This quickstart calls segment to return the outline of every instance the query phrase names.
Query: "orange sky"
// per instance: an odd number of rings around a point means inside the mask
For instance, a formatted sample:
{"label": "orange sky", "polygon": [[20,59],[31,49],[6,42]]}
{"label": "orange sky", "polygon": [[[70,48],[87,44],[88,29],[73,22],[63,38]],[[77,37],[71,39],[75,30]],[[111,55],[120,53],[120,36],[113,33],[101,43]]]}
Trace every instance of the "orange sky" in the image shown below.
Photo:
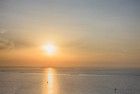
{"label": "orange sky", "polygon": [[[140,23],[139,19],[140,11],[139,13],[140,5],[139,7],[140,2],[135,0],[134,1],[126,0],[125,1],[119,0],[85,0],[73,0],[75,1],[67,0],[41,0],[37,1],[27,0],[13,0],[15,1],[7,0],[2,0],[0,3],[0,66],[45,66],[68,67],[94,67],[117,68],[140,68],[140,36],[140,27],[139,29]],[[48,43],[54,44],[58,48],[56,53],[50,56],[41,48]]]}

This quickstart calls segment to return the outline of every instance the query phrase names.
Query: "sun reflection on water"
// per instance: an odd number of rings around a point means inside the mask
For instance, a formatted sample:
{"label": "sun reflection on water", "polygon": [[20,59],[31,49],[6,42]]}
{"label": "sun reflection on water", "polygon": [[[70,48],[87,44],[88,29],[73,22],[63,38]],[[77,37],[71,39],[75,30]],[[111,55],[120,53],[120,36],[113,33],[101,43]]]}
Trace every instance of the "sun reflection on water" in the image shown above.
{"label": "sun reflection on water", "polygon": [[58,91],[58,84],[57,75],[55,69],[51,68],[49,68],[45,70],[45,78],[44,79],[46,83],[45,84],[43,88],[43,94],[59,94]]}

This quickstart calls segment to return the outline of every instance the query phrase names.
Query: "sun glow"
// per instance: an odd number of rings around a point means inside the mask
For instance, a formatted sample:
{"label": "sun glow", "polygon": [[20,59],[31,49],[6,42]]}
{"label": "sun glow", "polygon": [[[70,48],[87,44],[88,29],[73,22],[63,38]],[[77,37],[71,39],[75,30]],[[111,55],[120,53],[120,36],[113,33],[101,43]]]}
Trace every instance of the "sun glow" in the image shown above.
{"label": "sun glow", "polygon": [[56,46],[52,44],[47,44],[43,46],[43,50],[49,55],[52,55],[56,53]]}

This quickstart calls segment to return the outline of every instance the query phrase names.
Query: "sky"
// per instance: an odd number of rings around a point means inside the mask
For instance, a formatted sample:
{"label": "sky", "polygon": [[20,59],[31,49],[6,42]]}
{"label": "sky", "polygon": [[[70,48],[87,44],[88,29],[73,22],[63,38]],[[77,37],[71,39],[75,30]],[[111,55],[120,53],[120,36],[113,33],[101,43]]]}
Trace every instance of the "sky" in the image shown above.
{"label": "sky", "polygon": [[[122,68],[140,68],[140,20],[140,0],[0,0],[0,66],[40,66],[71,67],[85,67]],[[44,45],[48,43],[50,43],[54,45],[58,48],[56,53],[52,56],[48,56],[42,48],[43,44]]]}

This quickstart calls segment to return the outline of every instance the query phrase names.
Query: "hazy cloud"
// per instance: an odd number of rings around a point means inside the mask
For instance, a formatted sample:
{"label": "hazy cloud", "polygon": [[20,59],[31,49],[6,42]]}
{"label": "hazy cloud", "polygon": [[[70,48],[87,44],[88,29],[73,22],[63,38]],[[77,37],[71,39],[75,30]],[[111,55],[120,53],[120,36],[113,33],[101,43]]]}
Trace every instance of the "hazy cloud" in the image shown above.
{"label": "hazy cloud", "polygon": [[34,47],[35,45],[34,44],[24,40],[11,40],[1,37],[0,38],[0,50],[12,49],[25,48]]}
{"label": "hazy cloud", "polygon": [[0,28],[0,50],[2,50],[14,49],[21,48],[32,47],[35,45],[32,43],[28,41],[30,40],[25,40],[23,37],[19,38],[18,36],[18,39],[15,37],[10,37],[10,35],[13,36],[15,33],[12,34],[11,32],[13,31],[9,31],[3,28]]}
{"label": "hazy cloud", "polygon": [[13,49],[15,46],[13,42],[7,39],[0,37],[0,50],[9,49]]}

